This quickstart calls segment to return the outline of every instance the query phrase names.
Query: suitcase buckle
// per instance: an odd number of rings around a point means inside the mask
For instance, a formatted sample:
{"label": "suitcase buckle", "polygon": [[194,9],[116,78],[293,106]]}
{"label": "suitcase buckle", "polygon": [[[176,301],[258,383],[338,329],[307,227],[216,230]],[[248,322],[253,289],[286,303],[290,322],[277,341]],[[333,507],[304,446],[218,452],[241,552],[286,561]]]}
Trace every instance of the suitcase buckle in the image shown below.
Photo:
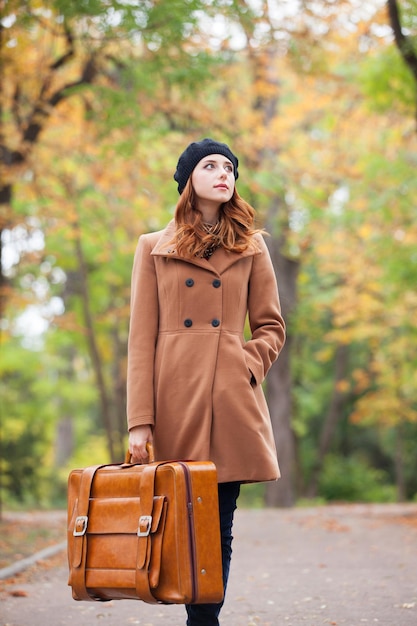
{"label": "suitcase buckle", "polygon": [[88,521],[88,516],[78,516],[75,521],[74,529],[73,533],[73,537],[82,536],[86,533]]}
{"label": "suitcase buckle", "polygon": [[[139,537],[144,537],[149,536],[151,529],[152,520],[152,516],[146,515],[144,515],[139,518],[139,525],[137,533],[138,538]],[[142,528],[145,526],[145,529]]]}

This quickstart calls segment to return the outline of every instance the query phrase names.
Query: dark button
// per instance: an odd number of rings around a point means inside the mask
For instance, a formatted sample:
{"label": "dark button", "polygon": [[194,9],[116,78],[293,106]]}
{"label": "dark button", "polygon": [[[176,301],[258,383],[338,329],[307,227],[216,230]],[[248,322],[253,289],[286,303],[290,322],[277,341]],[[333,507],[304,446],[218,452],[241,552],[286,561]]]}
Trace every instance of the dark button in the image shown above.
{"label": "dark button", "polygon": [[194,280],[192,278],[188,278],[185,282],[186,286],[188,287],[192,287],[194,284]]}
{"label": "dark button", "polygon": [[184,320],[184,326],[187,327],[191,327],[193,322],[192,321],[192,320],[188,318]]}
{"label": "dark button", "polygon": [[220,287],[221,285],[221,280],[219,279],[214,279],[212,283],[213,287],[216,288]]}
{"label": "dark button", "polygon": [[213,319],[211,323],[213,327],[218,327],[220,324],[220,320],[216,319]]}

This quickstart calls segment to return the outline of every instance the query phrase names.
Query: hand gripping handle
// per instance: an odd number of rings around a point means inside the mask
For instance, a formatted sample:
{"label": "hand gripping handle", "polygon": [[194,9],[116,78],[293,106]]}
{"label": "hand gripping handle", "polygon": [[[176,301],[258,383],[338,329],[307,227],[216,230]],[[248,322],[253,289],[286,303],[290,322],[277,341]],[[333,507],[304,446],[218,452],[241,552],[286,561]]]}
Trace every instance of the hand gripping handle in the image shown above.
{"label": "hand gripping handle", "polygon": [[[153,446],[151,442],[147,442],[146,445],[146,449],[148,452],[149,457],[148,462],[148,463],[152,463],[155,461],[154,452]],[[125,459],[125,463],[127,464],[131,464],[132,462],[132,456],[129,450],[126,451]]]}

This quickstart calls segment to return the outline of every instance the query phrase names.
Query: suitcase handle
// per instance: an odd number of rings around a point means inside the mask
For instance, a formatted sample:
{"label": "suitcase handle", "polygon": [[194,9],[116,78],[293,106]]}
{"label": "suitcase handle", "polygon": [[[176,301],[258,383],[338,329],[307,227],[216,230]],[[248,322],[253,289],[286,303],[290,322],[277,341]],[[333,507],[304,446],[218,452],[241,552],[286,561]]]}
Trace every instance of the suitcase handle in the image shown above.
{"label": "suitcase handle", "polygon": [[[146,444],[146,449],[148,452],[149,458],[148,462],[151,463],[155,462],[154,451],[153,446],[151,442],[148,441]],[[132,462],[132,456],[129,450],[127,450],[125,457],[125,463],[127,464],[131,464]]]}

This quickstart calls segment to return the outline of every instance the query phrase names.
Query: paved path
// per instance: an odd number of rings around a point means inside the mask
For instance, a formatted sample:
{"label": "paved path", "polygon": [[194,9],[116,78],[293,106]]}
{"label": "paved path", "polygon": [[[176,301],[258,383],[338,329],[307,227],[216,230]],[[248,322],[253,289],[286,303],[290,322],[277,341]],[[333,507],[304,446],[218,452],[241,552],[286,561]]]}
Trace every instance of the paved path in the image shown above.
{"label": "paved path", "polygon": [[[222,626],[393,626],[417,626],[417,509],[417,505],[347,505],[302,509],[276,510],[239,510],[236,516],[234,554],[228,594],[222,616]],[[15,578],[12,583],[3,585],[0,597],[0,626],[64,626],[72,624],[79,626],[185,626],[184,608],[180,606],[155,606],[133,601],[119,601],[107,603],[74,602],[66,582],[65,552],[50,568],[35,568],[34,574]]]}

